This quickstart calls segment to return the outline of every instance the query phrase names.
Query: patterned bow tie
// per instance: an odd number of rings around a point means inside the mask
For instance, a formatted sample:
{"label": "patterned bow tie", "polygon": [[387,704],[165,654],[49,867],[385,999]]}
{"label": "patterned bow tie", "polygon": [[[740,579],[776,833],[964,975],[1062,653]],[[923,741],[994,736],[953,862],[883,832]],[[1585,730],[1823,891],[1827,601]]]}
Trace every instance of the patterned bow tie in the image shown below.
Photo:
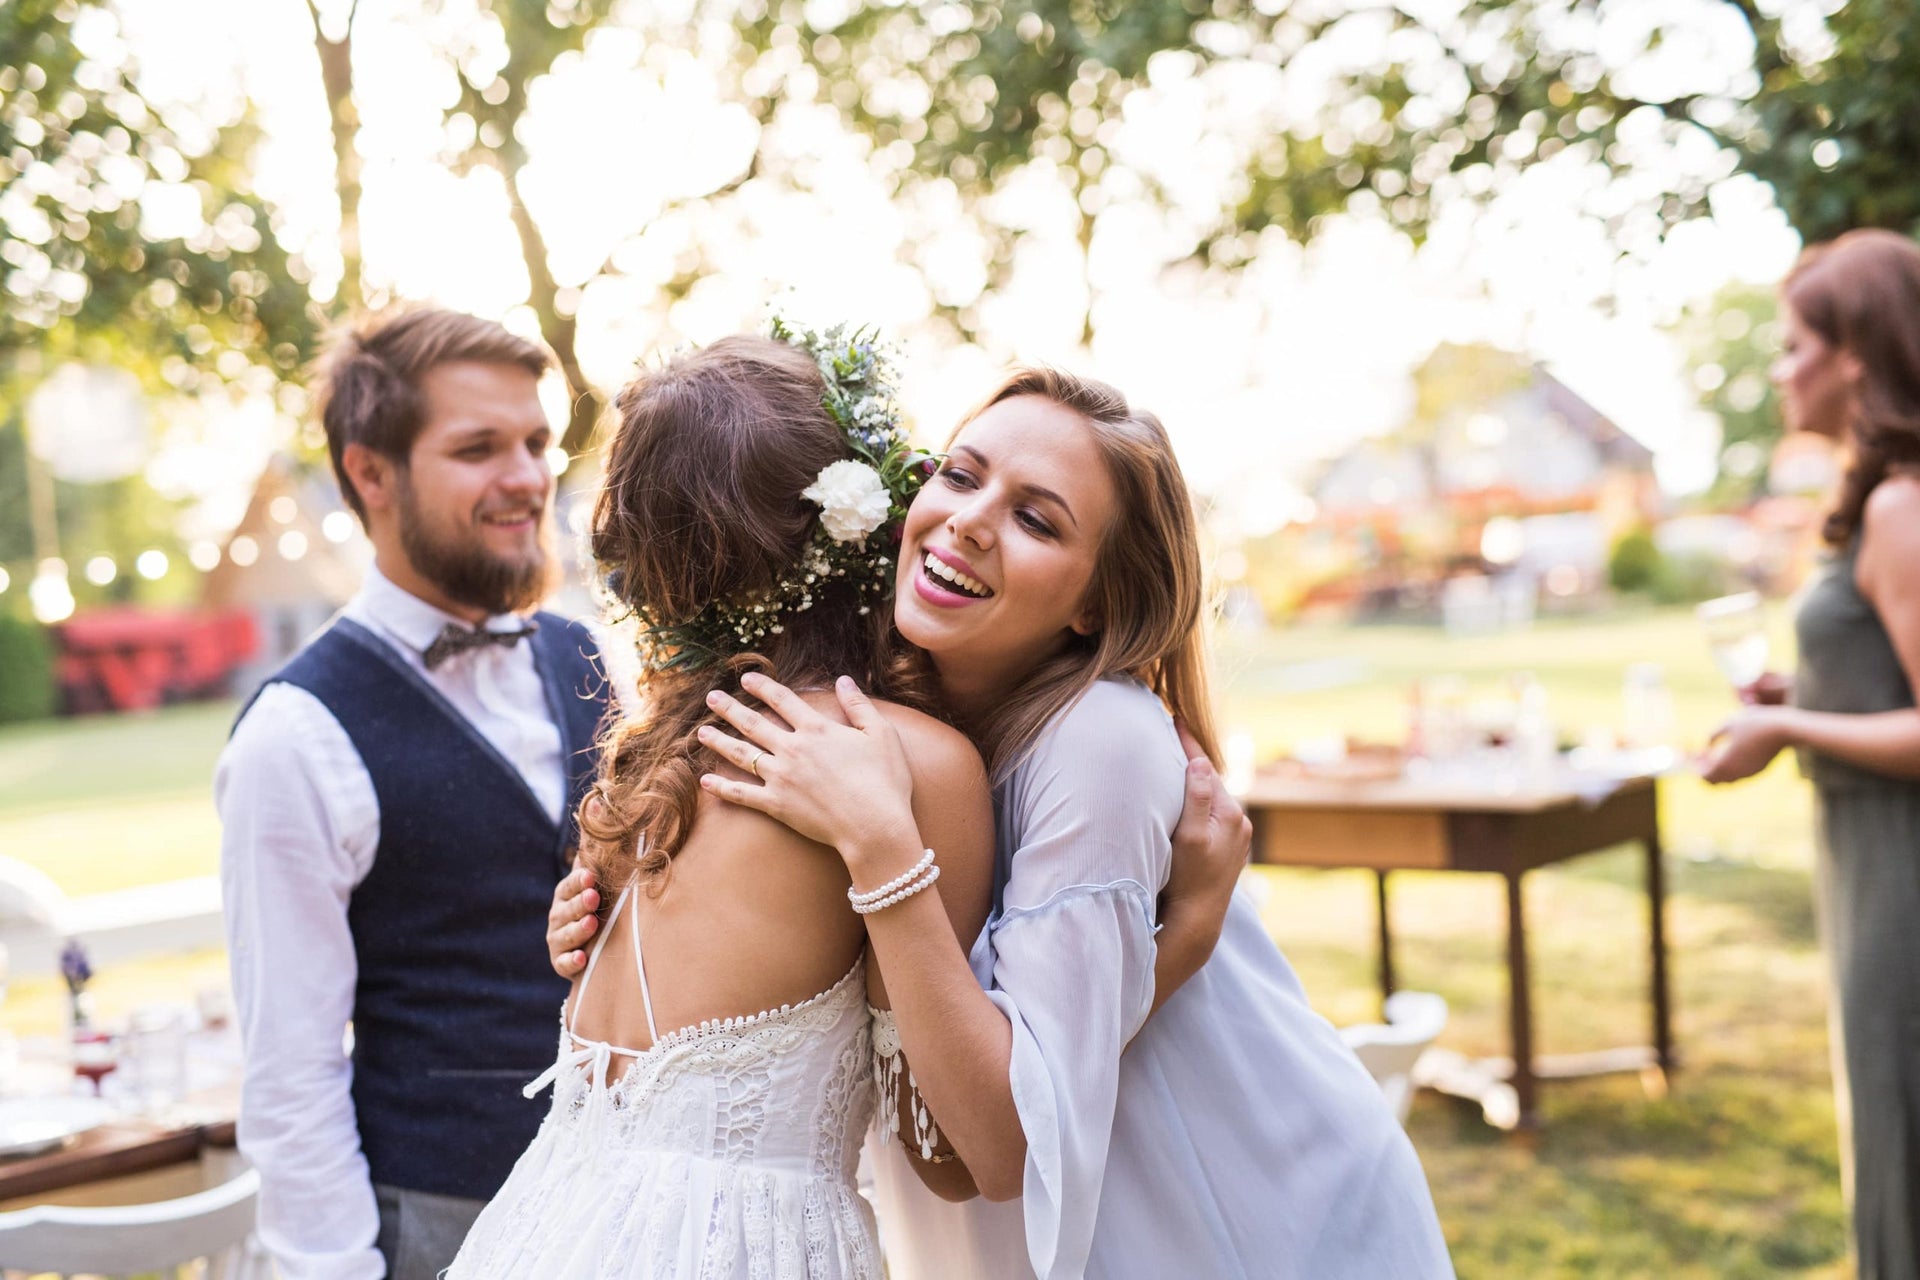
{"label": "patterned bow tie", "polygon": [[428,670],[433,670],[450,658],[465,651],[492,645],[510,648],[523,638],[533,635],[539,628],[535,622],[527,621],[522,629],[509,631],[497,631],[467,628],[453,623],[447,624],[423,653],[423,661]]}

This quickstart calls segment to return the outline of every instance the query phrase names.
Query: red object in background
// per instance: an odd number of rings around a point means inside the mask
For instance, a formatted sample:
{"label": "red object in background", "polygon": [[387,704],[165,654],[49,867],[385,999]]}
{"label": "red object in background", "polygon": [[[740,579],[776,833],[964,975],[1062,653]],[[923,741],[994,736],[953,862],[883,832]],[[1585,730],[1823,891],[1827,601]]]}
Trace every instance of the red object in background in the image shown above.
{"label": "red object in background", "polygon": [[166,703],[224,694],[233,671],[258,651],[258,635],[252,615],[242,612],[167,611],[117,606],[79,614],[53,628],[59,654],[57,671],[65,708],[70,714],[147,709]]}
{"label": "red object in background", "polygon": [[118,1068],[119,1046],[111,1035],[95,1029],[76,1028],[72,1037],[74,1076],[87,1079],[93,1087],[93,1096],[100,1098],[103,1078]]}

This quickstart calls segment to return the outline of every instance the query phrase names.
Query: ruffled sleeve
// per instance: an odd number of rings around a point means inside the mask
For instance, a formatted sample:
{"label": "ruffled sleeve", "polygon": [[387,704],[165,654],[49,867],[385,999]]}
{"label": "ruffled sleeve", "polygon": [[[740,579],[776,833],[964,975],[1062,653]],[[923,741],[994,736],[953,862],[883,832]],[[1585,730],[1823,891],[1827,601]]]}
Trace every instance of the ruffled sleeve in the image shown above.
{"label": "ruffled sleeve", "polygon": [[1171,833],[1183,800],[1185,756],[1157,698],[1137,683],[1101,682],[1054,724],[998,796],[1003,841],[1013,848],[1000,905],[988,927],[993,969],[988,994],[1012,1026],[1011,1086],[1028,1145],[1022,1201],[1030,1259],[1038,1277],[1079,1277],[1087,1264],[1102,1187],[1117,1097],[1120,1054],[1150,1012],[1154,989],[1154,904],[1169,869]]}

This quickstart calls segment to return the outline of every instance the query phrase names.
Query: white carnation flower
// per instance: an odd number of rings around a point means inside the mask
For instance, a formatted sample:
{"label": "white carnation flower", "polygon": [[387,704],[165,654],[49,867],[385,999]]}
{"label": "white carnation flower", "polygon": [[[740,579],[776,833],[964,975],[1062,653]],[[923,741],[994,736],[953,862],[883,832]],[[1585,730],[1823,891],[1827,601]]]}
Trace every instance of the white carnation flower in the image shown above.
{"label": "white carnation flower", "polygon": [[822,524],[835,542],[859,543],[886,521],[892,501],[879,474],[868,464],[854,460],[842,460],[830,464],[821,470],[815,482],[801,495],[822,507]]}

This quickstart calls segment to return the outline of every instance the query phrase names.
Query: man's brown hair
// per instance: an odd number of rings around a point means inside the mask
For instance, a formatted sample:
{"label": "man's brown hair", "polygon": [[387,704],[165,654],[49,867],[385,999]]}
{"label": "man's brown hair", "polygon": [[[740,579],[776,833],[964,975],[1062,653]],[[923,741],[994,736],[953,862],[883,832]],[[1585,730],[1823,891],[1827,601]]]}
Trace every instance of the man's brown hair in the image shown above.
{"label": "man's brown hair", "polygon": [[431,368],[453,362],[518,365],[539,378],[552,364],[550,355],[541,344],[513,334],[496,322],[445,309],[424,307],[366,318],[338,333],[322,359],[316,380],[319,409],[332,465],[344,499],[365,524],[366,510],[342,463],[347,444],[360,443],[404,466],[426,417],[420,381]]}

